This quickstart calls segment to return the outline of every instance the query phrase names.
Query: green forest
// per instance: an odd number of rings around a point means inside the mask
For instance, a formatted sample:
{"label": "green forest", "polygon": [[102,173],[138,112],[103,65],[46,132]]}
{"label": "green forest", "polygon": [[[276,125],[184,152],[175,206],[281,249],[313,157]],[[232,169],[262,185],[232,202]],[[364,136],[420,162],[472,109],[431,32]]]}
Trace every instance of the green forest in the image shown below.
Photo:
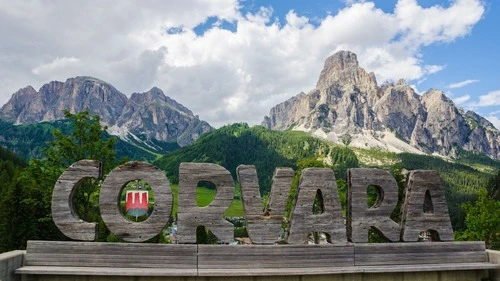
{"label": "green forest", "polygon": [[[25,248],[27,240],[67,240],[52,223],[50,208],[52,190],[57,179],[68,166],[81,159],[96,159],[103,163],[104,175],[127,160],[141,160],[150,162],[165,172],[172,185],[174,197],[174,217],[176,213],[176,197],[178,186],[178,170],[181,162],[202,162],[219,164],[229,170],[236,181],[236,167],[243,164],[256,165],[259,181],[259,187],[264,200],[270,189],[275,167],[292,167],[295,171],[295,177],[290,192],[287,216],[299,181],[301,170],[308,167],[320,167],[331,168],[335,174],[341,202],[345,211],[346,188],[345,175],[347,169],[361,167],[387,169],[398,181],[400,202],[392,217],[396,221],[400,220],[399,208],[404,197],[406,175],[409,170],[422,169],[436,170],[440,173],[442,185],[445,191],[456,239],[463,240],[484,240],[489,248],[500,249],[500,218],[497,211],[500,207],[500,162],[483,155],[462,151],[457,159],[450,159],[405,153],[397,154],[379,150],[367,150],[352,148],[347,144],[337,145],[302,132],[290,131],[272,131],[259,126],[250,127],[246,124],[231,124],[205,134],[190,145],[180,148],[173,144],[165,144],[161,153],[149,151],[141,146],[127,143],[107,134],[98,117],[84,112],[76,114],[66,114],[67,120],[54,123],[41,123],[36,126],[16,126],[0,122],[0,135],[4,137],[4,147],[0,147],[0,180],[2,195],[0,202],[0,252]],[[83,220],[99,222],[98,241],[119,241],[116,237],[107,230],[99,215],[98,202],[100,182],[96,180],[86,180],[79,187],[74,198],[77,213]],[[236,189],[234,202],[226,213],[227,217],[240,217],[243,213],[238,182],[235,181]],[[209,186],[199,187],[197,199],[200,206],[208,204],[215,195],[215,190]],[[150,242],[168,242],[163,235],[159,235]],[[377,196],[368,190],[370,201]],[[241,222],[236,220],[235,226],[241,227]],[[202,236],[210,233],[205,230]]]}

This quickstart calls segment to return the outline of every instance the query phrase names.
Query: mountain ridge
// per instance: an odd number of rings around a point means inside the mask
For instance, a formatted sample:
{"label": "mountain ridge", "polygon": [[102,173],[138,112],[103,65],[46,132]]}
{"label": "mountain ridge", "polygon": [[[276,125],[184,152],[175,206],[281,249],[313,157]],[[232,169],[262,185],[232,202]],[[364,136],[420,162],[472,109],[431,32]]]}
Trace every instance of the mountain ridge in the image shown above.
{"label": "mountain ridge", "polygon": [[126,141],[132,139],[139,139],[145,142],[159,141],[164,142],[175,142],[182,146],[188,145],[202,134],[213,129],[207,122],[202,120],[190,110],[173,99],[165,95],[161,89],[154,87],[145,93],[133,93],[130,98],[105,81],[90,76],[79,76],[72,78],[68,78],[65,82],[53,81],[43,85],[37,92],[32,86],[24,87],[14,93],[9,101],[0,108],[0,118],[10,121],[16,124],[28,124],[47,121],[54,121],[64,119],[64,110],[74,113],[88,109],[90,113],[99,115],[103,123],[109,127],[109,133],[117,136]]}
{"label": "mountain ridge", "polygon": [[441,90],[431,89],[420,95],[402,79],[394,83],[385,83],[379,86],[373,73],[369,73],[360,66],[354,53],[347,51],[340,51],[326,59],[315,88],[306,94],[302,92],[270,109],[269,116],[264,117],[262,125],[267,128],[277,130],[302,130],[340,144],[343,135],[348,134],[352,139],[350,145],[363,148],[379,148],[395,152],[408,152],[420,154],[438,154],[444,156],[457,157],[459,148],[486,154],[496,159],[500,159],[500,133],[491,123],[476,113],[459,108]]}

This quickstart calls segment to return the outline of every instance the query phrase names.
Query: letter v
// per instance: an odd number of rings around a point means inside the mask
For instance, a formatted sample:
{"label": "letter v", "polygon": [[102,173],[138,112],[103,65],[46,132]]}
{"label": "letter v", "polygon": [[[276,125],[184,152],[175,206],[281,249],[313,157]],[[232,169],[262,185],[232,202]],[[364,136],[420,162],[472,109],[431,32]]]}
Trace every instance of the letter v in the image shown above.
{"label": "letter v", "polygon": [[272,185],[267,204],[263,213],[262,203],[262,199],[260,194],[257,174],[255,166],[251,165],[240,165],[237,169],[237,174],[241,189],[241,193],[243,205],[245,211],[248,234],[253,243],[258,244],[273,244],[279,240],[279,232],[281,225],[285,208],[293,178],[294,172],[292,168],[276,168],[273,177]]}

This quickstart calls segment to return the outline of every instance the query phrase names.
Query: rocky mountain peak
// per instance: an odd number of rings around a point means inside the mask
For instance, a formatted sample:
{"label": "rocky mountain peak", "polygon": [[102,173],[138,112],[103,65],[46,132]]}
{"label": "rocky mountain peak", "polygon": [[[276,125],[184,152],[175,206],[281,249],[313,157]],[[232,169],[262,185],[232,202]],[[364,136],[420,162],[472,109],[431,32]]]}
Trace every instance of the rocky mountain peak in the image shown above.
{"label": "rocky mountain peak", "polygon": [[18,91],[12,97],[0,110],[0,117],[19,124],[64,119],[64,110],[74,113],[86,110],[93,114],[100,116],[102,121],[108,125],[110,132],[126,139],[129,133],[146,141],[152,140],[172,142],[177,142],[182,145],[187,145],[203,133],[212,130],[211,126],[197,117],[187,108],[164,94],[162,90],[156,87],[144,93],[134,93],[129,99],[109,83],[93,77],[85,76],[80,76],[68,79],[64,82],[53,81],[42,86],[38,92],[29,86]]}
{"label": "rocky mountain peak", "polygon": [[357,55],[356,54],[349,51],[339,51],[334,54],[325,60],[325,62],[323,72],[338,71],[338,72],[342,71],[359,66],[359,63],[357,59]]}
{"label": "rocky mountain peak", "polygon": [[0,111],[0,116],[5,119],[13,121],[16,123],[20,123],[17,118],[25,109],[25,105],[29,103],[36,98],[38,94],[36,90],[32,86],[28,86],[18,90],[18,91],[13,94],[9,102],[3,105]]}
{"label": "rocky mountain peak", "polygon": [[88,76],[75,76],[77,77],[68,78],[65,83],[79,83],[77,84],[90,83],[103,85],[107,85],[111,86],[110,84],[104,81],[94,77]]}
{"label": "rocky mountain peak", "polygon": [[466,118],[475,122],[479,125],[483,127],[488,128],[494,130],[496,129],[494,125],[491,122],[472,111],[468,110],[465,114]]}
{"label": "rocky mountain peak", "polygon": [[436,89],[430,89],[422,95],[421,100],[422,98],[422,103],[427,110],[439,107],[447,106],[447,107],[451,106],[455,107],[455,106],[452,100],[445,95],[443,91]]}
{"label": "rocky mountain peak", "polygon": [[154,87],[150,90],[143,93],[133,93],[116,124],[117,126],[125,129],[129,132],[148,140],[154,139],[167,142],[177,141],[179,145],[184,146],[190,143],[203,133],[212,130],[211,126],[207,123],[201,120],[188,109],[179,103],[164,94],[161,89]]}
{"label": "rocky mountain peak", "polygon": [[394,84],[397,86],[407,86],[407,83],[405,79],[400,79]]}
{"label": "rocky mountain peak", "polygon": [[184,114],[189,115],[193,115],[192,111],[187,108],[173,99],[165,95],[163,91],[156,87],[152,87],[149,91],[142,93],[133,93],[129,101],[139,104],[146,105],[144,104],[150,105],[154,103],[159,106],[162,105],[178,111]]}
{"label": "rocky mountain peak", "polygon": [[428,153],[437,153],[447,156],[457,156],[461,148],[485,153],[496,158],[500,158],[500,133],[485,119],[474,113],[466,113],[456,107],[452,100],[445,95],[442,90],[431,89],[421,96],[402,78],[396,82],[386,83],[379,87],[373,73],[369,73],[360,67],[355,54],[347,51],[341,51],[327,58],[315,89],[306,94],[300,94],[272,108],[262,124],[271,129],[285,130],[289,129],[300,130],[340,143],[341,136],[346,133],[352,134],[352,146],[367,148],[379,148],[397,152]]}
{"label": "rocky mountain peak", "polygon": [[344,72],[352,72],[358,69],[359,65],[356,54],[348,51],[340,51],[327,58],[325,61],[323,69],[320,74],[320,76],[316,87],[321,88],[330,85],[335,81],[337,81],[342,77]]}
{"label": "rocky mountain peak", "polygon": [[29,85],[25,87],[20,89],[15,93],[13,94],[15,95],[19,93],[28,92],[36,92],[36,90],[30,85]]}
{"label": "rocky mountain peak", "polygon": [[166,97],[162,90],[156,87],[152,87],[149,91],[142,93],[133,93],[130,98],[130,101],[140,104],[146,103],[150,103],[154,101],[165,101]]}

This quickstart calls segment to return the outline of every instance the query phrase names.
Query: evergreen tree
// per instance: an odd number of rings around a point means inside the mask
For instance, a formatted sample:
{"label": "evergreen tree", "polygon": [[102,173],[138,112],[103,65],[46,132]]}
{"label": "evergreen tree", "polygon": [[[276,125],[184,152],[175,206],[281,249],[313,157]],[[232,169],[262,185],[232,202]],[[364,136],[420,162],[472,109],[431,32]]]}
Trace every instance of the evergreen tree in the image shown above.
{"label": "evergreen tree", "polygon": [[[2,223],[2,236],[7,241],[19,241],[16,243],[10,243],[4,250],[24,248],[26,240],[36,239],[45,240],[60,240],[65,239],[52,221],[51,210],[52,193],[55,183],[59,177],[70,165],[79,160],[86,159],[98,160],[102,162],[105,175],[117,164],[114,148],[115,138],[104,139],[105,127],[101,126],[99,117],[91,115],[86,111],[74,114],[65,111],[65,117],[71,122],[71,133],[65,134],[58,130],[54,130],[54,139],[43,150],[45,158],[33,160],[12,185],[2,203],[2,215],[8,217],[10,221]],[[97,221],[103,224],[99,216],[98,203],[98,196],[100,184],[99,180],[85,180],[78,186],[73,199],[77,214],[85,221]],[[99,233],[99,240],[105,240],[108,233]]]}
{"label": "evergreen tree", "polygon": [[16,155],[5,148],[0,147],[0,191],[2,195],[0,198],[0,252],[18,248],[23,244],[23,240],[18,238],[25,233],[31,231],[32,227],[23,220],[24,214],[19,206],[24,205],[22,194],[23,194],[23,187],[16,183],[18,177],[21,171],[21,169],[25,167],[26,163]]}
{"label": "evergreen tree", "polygon": [[499,214],[500,206],[500,201],[493,199],[488,196],[488,189],[482,188],[479,192],[477,201],[473,203],[467,203],[462,206],[466,214],[465,220],[466,230],[457,234],[457,238],[461,240],[485,241],[487,248],[500,250],[500,218]]}

